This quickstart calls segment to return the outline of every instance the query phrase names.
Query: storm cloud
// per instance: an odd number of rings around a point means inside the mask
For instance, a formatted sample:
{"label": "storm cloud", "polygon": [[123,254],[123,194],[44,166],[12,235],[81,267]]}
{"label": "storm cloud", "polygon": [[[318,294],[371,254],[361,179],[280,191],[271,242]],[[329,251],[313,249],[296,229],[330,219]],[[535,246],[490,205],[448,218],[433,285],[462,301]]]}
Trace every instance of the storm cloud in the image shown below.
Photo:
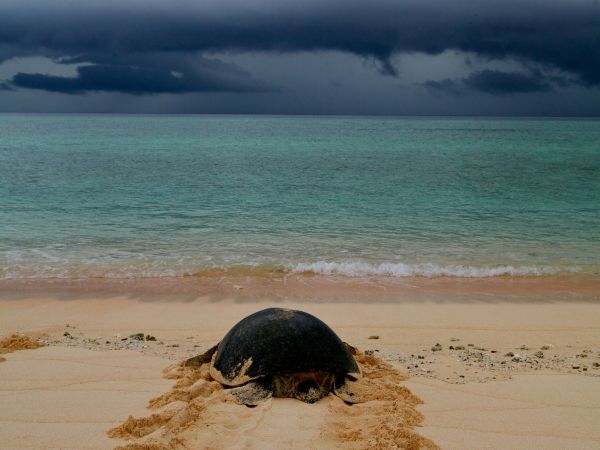
{"label": "storm cloud", "polygon": [[476,90],[498,95],[506,94],[536,92],[550,90],[550,87],[543,78],[519,73],[513,73],[489,70],[485,70],[471,75],[464,80],[465,85]]}
{"label": "storm cloud", "polygon": [[[42,89],[54,92],[79,93],[94,91],[115,91],[136,94],[202,92],[257,92],[277,88],[262,83],[234,64],[224,64],[210,55],[255,52],[274,54],[336,51],[356,55],[374,63],[382,75],[402,77],[402,68],[394,65],[394,56],[406,54],[439,55],[450,50],[473,56],[472,72],[461,78],[434,79],[433,74],[424,74],[423,85],[437,90],[484,92],[496,95],[549,91],[558,83],[591,87],[600,86],[600,6],[596,0],[508,0],[501,2],[478,0],[385,0],[279,1],[254,0],[240,1],[83,0],[76,2],[64,0],[4,0],[0,8],[0,58],[34,55],[49,57],[62,64],[80,64],[76,76],[70,77],[33,73],[20,73],[5,81],[16,87]],[[522,66],[522,70],[498,70],[484,67],[490,61],[509,61]]]}
{"label": "storm cloud", "polygon": [[265,84],[255,80],[248,74],[232,64],[227,64],[218,60],[199,57],[192,62],[183,57],[178,58],[171,55],[153,55],[140,57],[132,54],[127,58],[104,57],[100,56],[95,57],[75,58],[64,58],[58,61],[64,64],[75,64],[90,61],[95,63],[76,67],[77,75],[72,77],[19,72],[12,78],[12,84],[19,87],[71,94],[76,94],[91,91],[123,92],[136,95],[168,93],[207,92],[259,92],[267,90]]}
{"label": "storm cloud", "polygon": [[[473,90],[493,95],[505,95],[523,93],[545,92],[552,90],[552,86],[548,79],[539,73],[535,74],[528,74],[516,72],[508,72],[497,70],[484,70],[470,74],[468,77],[457,79],[430,80],[424,83],[424,86],[430,89],[453,94],[466,94],[469,90]],[[564,79],[556,79],[557,83],[564,84]]]}

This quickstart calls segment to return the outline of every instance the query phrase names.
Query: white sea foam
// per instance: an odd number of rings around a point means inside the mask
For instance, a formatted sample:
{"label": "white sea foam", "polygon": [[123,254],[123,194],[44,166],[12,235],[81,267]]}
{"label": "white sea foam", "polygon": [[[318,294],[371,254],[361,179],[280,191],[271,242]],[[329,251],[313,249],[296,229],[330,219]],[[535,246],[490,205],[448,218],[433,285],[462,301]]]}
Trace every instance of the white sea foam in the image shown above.
{"label": "white sea foam", "polygon": [[474,266],[469,265],[428,263],[394,263],[390,262],[376,263],[361,261],[334,262],[326,261],[291,263],[286,265],[253,263],[242,263],[222,266],[210,265],[200,262],[170,261],[166,262],[148,261],[118,264],[93,264],[87,261],[63,261],[56,263],[51,261],[23,262],[14,262],[4,265],[0,263],[0,280],[33,279],[83,279],[92,278],[125,279],[190,276],[222,270],[225,274],[234,268],[233,273],[239,273],[245,269],[248,275],[282,270],[291,273],[308,273],[320,275],[335,275],[351,277],[383,276],[388,277],[410,277],[414,276],[429,277],[463,277],[467,278],[509,276],[544,276],[568,273],[581,272],[581,268],[572,266],[564,267],[520,265]]}
{"label": "white sea foam", "polygon": [[333,262],[320,261],[309,263],[298,263],[288,267],[292,272],[301,273],[311,273],[325,275],[341,275],[354,277],[359,276],[380,276],[403,277],[417,276],[432,277],[440,276],[459,277],[484,277],[507,276],[530,276],[553,275],[562,272],[577,272],[581,269],[575,267],[559,268],[547,266],[518,266],[506,265],[483,267],[460,265],[443,265],[431,263],[410,264],[400,263],[382,263],[376,264],[365,262]]}

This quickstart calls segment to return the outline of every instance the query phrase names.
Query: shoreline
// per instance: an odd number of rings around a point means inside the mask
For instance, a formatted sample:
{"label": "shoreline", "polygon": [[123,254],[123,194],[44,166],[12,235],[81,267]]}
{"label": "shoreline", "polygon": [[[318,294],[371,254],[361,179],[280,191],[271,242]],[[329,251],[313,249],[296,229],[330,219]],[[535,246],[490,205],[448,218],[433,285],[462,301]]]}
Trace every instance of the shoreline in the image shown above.
{"label": "shoreline", "polygon": [[436,277],[413,276],[409,277],[354,277],[335,275],[272,273],[259,276],[224,272],[219,274],[188,277],[156,277],[150,278],[18,279],[0,280],[0,299],[16,299],[45,297],[49,296],[63,299],[84,298],[106,298],[121,296],[150,301],[165,299],[189,301],[202,298],[218,301],[234,297],[240,301],[259,301],[263,300],[317,302],[354,302],[393,303],[410,302],[493,303],[499,300],[503,302],[539,302],[543,303],[561,301],[600,302],[600,276],[585,274],[531,276],[461,277],[440,276]]}

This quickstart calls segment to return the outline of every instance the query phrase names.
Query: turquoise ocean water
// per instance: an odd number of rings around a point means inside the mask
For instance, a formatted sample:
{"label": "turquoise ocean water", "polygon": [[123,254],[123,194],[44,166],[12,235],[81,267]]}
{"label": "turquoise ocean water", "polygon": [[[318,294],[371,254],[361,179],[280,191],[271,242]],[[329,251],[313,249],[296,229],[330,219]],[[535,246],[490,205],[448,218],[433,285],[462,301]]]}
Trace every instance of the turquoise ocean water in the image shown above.
{"label": "turquoise ocean water", "polygon": [[598,273],[600,269],[600,120],[570,120],[318,117],[97,115],[0,115],[0,278],[159,277],[201,273],[209,269],[234,267],[352,275],[438,276],[540,275],[565,272]]}

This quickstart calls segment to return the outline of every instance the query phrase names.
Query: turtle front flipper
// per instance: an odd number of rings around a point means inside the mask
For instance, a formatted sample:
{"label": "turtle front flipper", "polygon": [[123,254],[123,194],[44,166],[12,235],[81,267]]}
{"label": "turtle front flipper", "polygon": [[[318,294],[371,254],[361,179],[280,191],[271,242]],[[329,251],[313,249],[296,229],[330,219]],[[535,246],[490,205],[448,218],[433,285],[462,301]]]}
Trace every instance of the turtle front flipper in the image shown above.
{"label": "turtle front flipper", "polygon": [[334,394],[345,402],[349,404],[353,404],[360,403],[363,401],[357,393],[352,390],[351,382],[346,376],[340,384],[336,383],[333,390]]}
{"label": "turtle front flipper", "polygon": [[262,379],[263,380],[252,381],[242,386],[230,389],[229,391],[235,398],[238,403],[251,407],[257,406],[261,402],[265,401],[273,396],[273,389],[272,382]]}
{"label": "turtle front flipper", "polygon": [[183,362],[183,366],[188,367],[198,367],[206,363],[210,363],[214,354],[217,349],[219,344],[216,344],[204,353],[190,358]]}

